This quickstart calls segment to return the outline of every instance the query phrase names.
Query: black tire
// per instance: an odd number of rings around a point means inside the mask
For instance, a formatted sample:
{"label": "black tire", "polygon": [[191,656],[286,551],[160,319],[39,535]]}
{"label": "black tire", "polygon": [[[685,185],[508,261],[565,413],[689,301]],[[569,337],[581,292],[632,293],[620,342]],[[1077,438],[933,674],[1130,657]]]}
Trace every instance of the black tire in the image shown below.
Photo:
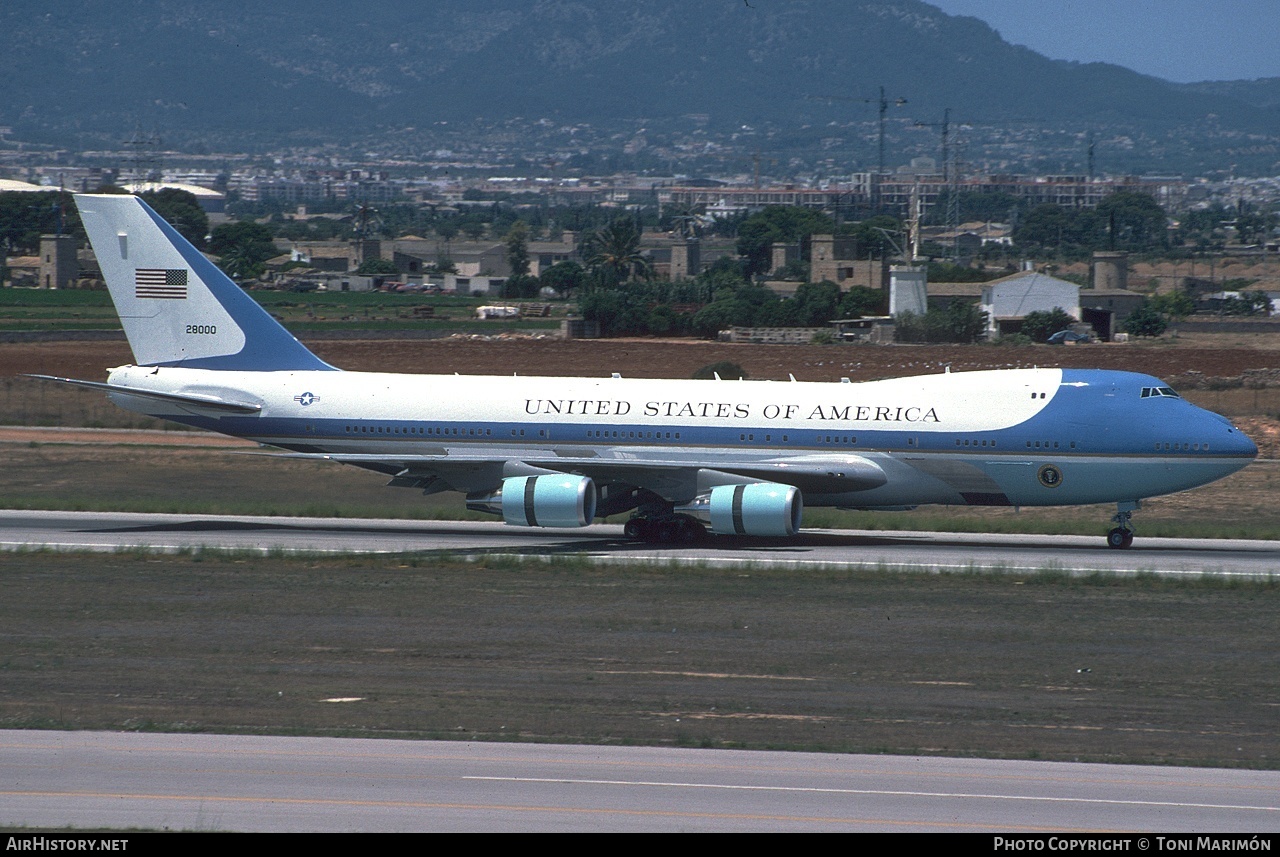
{"label": "black tire", "polygon": [[1115,549],[1123,549],[1128,548],[1132,545],[1133,539],[1133,531],[1126,529],[1117,527],[1110,530],[1107,535],[1107,543],[1110,548]]}
{"label": "black tire", "polygon": [[633,518],[628,520],[624,526],[623,537],[629,540],[643,541],[647,540],[649,528],[648,522],[641,518]]}
{"label": "black tire", "polygon": [[679,542],[686,544],[691,544],[699,542],[706,538],[706,529],[699,521],[686,517],[680,519]]}
{"label": "black tire", "polygon": [[652,540],[658,543],[665,544],[671,544],[679,540],[682,530],[679,521],[675,520],[663,520],[656,524],[653,529]]}

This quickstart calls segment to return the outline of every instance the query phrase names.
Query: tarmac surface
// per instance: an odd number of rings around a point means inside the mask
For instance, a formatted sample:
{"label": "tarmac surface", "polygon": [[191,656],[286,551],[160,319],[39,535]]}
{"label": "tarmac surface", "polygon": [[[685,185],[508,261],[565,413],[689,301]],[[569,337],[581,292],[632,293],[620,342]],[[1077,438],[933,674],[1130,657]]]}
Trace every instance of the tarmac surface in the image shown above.
{"label": "tarmac surface", "polygon": [[539,831],[836,831],[999,832],[1010,835],[1071,834],[1073,839],[1132,840],[1124,850],[1157,850],[1155,841],[1104,834],[1107,830],[1170,833],[1255,833],[1280,831],[1280,772],[962,759],[626,747],[138,733],[0,731],[0,825],[48,828],[231,831]]}
{"label": "tarmac surface", "polygon": [[892,532],[809,530],[787,540],[714,537],[695,545],[659,546],[625,541],[620,526],[603,524],[575,530],[515,528],[500,523],[0,510],[0,550],[46,549],[108,552],[137,547],[166,552],[204,548],[265,552],[377,554],[381,553],[436,552],[459,558],[499,555],[584,558],[597,563],[695,563],[712,566],[793,567],[884,567],[941,571],[988,570],[1026,573],[1044,569],[1074,573],[1152,573],[1174,576],[1214,576],[1269,577],[1280,572],[1280,541],[1137,538],[1130,550],[1108,550],[1102,536],[1006,535],[896,531]]}

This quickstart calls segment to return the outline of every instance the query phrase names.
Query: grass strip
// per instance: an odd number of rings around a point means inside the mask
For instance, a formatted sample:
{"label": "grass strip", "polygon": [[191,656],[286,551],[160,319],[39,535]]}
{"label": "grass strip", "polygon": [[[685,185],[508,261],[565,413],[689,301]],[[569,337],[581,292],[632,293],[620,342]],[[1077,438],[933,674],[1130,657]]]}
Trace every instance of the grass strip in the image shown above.
{"label": "grass strip", "polygon": [[1280,583],[1263,581],[1067,575],[1051,567],[1021,574],[970,571],[924,575],[901,569],[724,570],[694,566],[594,566],[572,557],[549,562],[507,557],[465,562],[429,555],[304,557],[196,549],[173,557],[132,549],[104,556],[31,551],[1,556],[7,596],[0,603],[0,726],[514,740],[897,753],[1275,768],[1280,754],[1273,713],[1280,696]]}

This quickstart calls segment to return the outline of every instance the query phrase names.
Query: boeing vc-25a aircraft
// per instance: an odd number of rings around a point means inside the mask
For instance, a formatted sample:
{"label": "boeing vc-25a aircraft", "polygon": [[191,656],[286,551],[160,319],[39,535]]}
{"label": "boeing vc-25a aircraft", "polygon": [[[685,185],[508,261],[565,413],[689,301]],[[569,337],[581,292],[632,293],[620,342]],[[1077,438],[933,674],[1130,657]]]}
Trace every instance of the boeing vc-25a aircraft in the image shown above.
{"label": "boeing vc-25a aircraft", "polygon": [[626,528],[627,537],[659,541],[686,541],[706,533],[787,537],[800,529],[803,504],[851,509],[908,509],[920,505],[1029,506],[1116,503],[1117,511],[1107,541],[1114,548],[1132,544],[1130,517],[1142,499],[1203,485],[1245,467],[1258,453],[1255,444],[1226,419],[1192,405],[1155,377],[1126,372],[1041,369],[949,373],[855,384],[426,375],[343,372],[316,357],[136,196],[80,195],[75,200],[138,365],[111,368],[107,383],[57,379],[104,390],[125,409],[387,474],[391,486],[466,493],[468,507],[500,514],[509,525],[580,528],[603,516],[635,511]]}

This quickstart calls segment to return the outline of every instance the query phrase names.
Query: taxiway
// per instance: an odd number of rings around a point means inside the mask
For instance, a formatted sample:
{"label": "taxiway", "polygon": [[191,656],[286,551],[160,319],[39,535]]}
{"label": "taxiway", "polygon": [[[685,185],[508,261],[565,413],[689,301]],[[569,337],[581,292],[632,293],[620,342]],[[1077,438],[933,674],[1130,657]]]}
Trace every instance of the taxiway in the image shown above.
{"label": "taxiway", "polygon": [[1002,832],[1009,835],[1112,830],[1221,833],[1280,831],[1280,772],[937,758],[655,748],[213,735],[0,731],[0,825],[48,828],[237,831],[927,831]]}
{"label": "taxiway", "polygon": [[694,546],[657,546],[624,541],[620,525],[598,525],[574,531],[509,527],[500,523],[36,511],[0,511],[0,550],[43,549],[86,551],[114,551],[138,547],[164,552],[204,548],[305,553],[374,553],[437,552],[464,559],[494,554],[539,557],[574,556],[601,563],[651,562],[764,567],[885,567],[941,571],[984,570],[1023,572],[1054,570],[1075,573],[1141,573],[1269,577],[1280,571],[1280,541],[1138,538],[1131,550],[1109,550],[1100,536],[1003,535],[897,531],[893,532],[808,530],[789,540],[714,537]]}

